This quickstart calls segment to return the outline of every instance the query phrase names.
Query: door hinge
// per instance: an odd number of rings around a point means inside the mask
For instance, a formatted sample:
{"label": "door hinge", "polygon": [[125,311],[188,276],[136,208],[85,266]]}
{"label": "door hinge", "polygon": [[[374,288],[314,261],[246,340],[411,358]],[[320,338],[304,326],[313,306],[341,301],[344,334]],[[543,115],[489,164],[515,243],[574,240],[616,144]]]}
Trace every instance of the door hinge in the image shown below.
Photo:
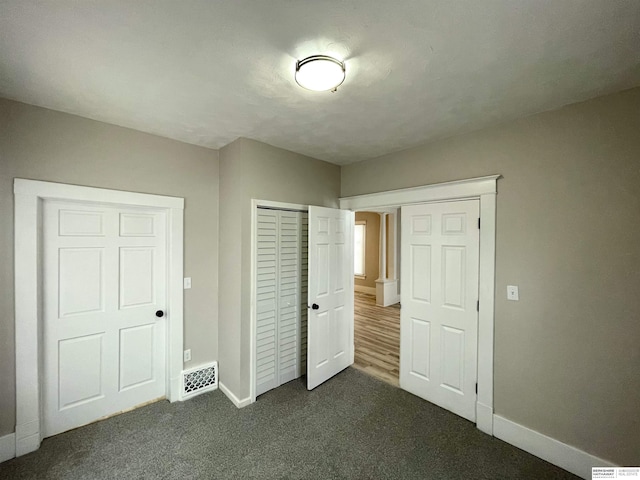
{"label": "door hinge", "polygon": [[477,395],[478,392],[478,385],[476,382],[475,389]]}
{"label": "door hinge", "polygon": [[480,229],[481,220],[482,219],[478,218],[478,229]]}
{"label": "door hinge", "polygon": [[479,312],[479,299],[477,302],[477,312]]}

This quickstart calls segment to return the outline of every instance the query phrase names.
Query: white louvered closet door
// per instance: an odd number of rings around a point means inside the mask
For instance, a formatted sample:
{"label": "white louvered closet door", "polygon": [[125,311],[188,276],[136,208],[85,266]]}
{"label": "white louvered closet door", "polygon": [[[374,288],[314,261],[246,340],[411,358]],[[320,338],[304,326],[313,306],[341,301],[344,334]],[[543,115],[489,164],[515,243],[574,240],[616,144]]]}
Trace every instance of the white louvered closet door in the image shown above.
{"label": "white louvered closet door", "polygon": [[278,215],[277,211],[259,209],[257,219],[257,259],[256,318],[256,370],[257,396],[277,386],[277,347],[276,341],[277,331],[277,275]]}
{"label": "white louvered closet door", "polygon": [[258,395],[300,376],[306,363],[306,318],[307,224],[307,214],[298,212],[258,209],[257,222],[257,317],[256,360],[257,364],[256,393]]}

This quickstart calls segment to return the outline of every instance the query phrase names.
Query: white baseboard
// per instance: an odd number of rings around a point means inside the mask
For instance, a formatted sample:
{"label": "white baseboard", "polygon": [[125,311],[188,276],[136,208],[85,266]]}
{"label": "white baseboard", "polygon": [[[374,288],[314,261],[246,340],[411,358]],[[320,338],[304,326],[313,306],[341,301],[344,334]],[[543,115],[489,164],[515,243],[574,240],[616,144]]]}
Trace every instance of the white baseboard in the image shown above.
{"label": "white baseboard", "polygon": [[219,388],[232,402],[238,408],[242,408],[252,403],[251,396],[241,400],[229,389],[221,382],[218,383]]}
{"label": "white baseboard", "polygon": [[493,435],[493,409],[490,407],[480,402],[476,402],[476,427],[483,432],[489,435]]}
{"label": "white baseboard", "polygon": [[15,436],[15,432],[7,435],[0,437],[0,463],[11,459],[15,457],[16,449]]}
{"label": "white baseboard", "polygon": [[17,423],[15,429],[15,450],[16,448],[15,455],[17,457],[30,453],[39,449],[41,444],[40,419],[37,419],[22,423]]}
{"label": "white baseboard", "polygon": [[16,439],[16,451],[15,456],[18,457],[35,451],[40,448],[41,441],[40,434],[39,433],[20,439]]}
{"label": "white baseboard", "polygon": [[494,415],[493,424],[494,436],[542,459],[585,479],[591,479],[591,469],[595,466],[613,467],[617,465],[607,461],[523,426],[498,415]]}
{"label": "white baseboard", "polygon": [[372,295],[376,296],[376,288],[374,287],[370,287],[358,285],[354,285],[354,291],[358,292]]}

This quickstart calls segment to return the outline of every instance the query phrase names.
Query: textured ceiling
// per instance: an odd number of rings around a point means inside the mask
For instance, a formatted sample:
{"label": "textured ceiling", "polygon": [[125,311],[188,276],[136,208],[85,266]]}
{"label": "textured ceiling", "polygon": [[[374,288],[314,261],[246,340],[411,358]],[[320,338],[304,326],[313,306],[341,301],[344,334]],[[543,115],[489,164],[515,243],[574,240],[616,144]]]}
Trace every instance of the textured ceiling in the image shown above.
{"label": "textured ceiling", "polygon": [[[354,162],[604,94],[640,85],[640,0],[490,0],[392,1],[356,0],[178,1],[138,0],[52,1],[0,0],[0,96],[218,149],[241,135],[338,164]],[[314,54],[332,54],[346,60],[348,78],[336,93],[304,91],[294,81],[295,60]]]}

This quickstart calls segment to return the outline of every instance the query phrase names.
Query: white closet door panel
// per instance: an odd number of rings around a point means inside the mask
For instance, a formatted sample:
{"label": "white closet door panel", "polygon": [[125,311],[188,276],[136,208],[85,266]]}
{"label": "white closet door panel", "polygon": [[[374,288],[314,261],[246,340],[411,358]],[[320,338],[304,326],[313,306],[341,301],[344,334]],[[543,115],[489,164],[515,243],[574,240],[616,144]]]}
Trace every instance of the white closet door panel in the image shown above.
{"label": "white closet door panel", "polygon": [[72,315],[81,315],[93,312],[104,312],[104,291],[105,287],[104,266],[105,248],[60,248],[59,253],[59,317],[63,318]]}
{"label": "white closet door panel", "polygon": [[[59,380],[59,403],[58,408],[62,410],[105,397],[103,377],[104,377],[103,353],[104,333],[97,334],[61,340],[59,344],[59,364],[58,368]],[[78,358],[82,358],[82,362],[77,362]]]}
{"label": "white closet door panel", "polygon": [[126,247],[120,249],[120,308],[122,309],[155,303],[154,266],[154,261],[155,251],[154,247]]}
{"label": "white closet door panel", "polygon": [[267,391],[277,385],[277,280],[277,212],[272,211],[258,210],[257,227],[257,261],[256,310],[256,383],[258,395]]}
{"label": "white closet door panel", "polygon": [[300,212],[294,212],[280,211],[279,215],[278,244],[278,275],[279,279],[278,286],[279,308],[278,339],[278,356],[279,383],[282,384],[299,377],[299,348],[300,274]]}
{"label": "white closet door panel", "polygon": [[120,334],[120,361],[119,390],[122,391],[130,389],[155,380],[155,374],[153,362],[154,346],[154,337],[153,324],[148,324],[127,328],[121,329]]}

